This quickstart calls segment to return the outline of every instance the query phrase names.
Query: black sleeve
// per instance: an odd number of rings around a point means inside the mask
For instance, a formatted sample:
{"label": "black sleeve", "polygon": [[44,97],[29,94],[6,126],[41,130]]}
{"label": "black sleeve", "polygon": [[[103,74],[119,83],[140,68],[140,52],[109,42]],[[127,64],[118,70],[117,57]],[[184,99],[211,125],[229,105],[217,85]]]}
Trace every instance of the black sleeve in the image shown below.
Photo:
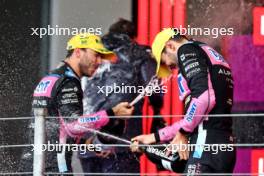
{"label": "black sleeve", "polygon": [[[58,111],[60,116],[66,117],[75,116],[79,116],[83,115],[83,105],[82,101],[83,95],[80,83],[78,80],[72,79],[66,79],[62,84],[57,93],[57,105]],[[69,119],[65,118],[66,121],[71,121],[74,119]]]}
{"label": "black sleeve", "polygon": [[187,82],[189,88],[191,92],[191,96],[197,98],[205,91],[208,89],[208,68],[206,60],[207,60],[206,55],[204,55],[202,49],[197,46],[195,46],[192,44],[186,44],[179,48],[178,54],[178,58],[180,71],[183,75]]}
{"label": "black sleeve", "polygon": [[[143,85],[145,87],[149,82],[151,79],[155,74],[156,68],[156,64],[154,60],[155,59],[149,58],[145,60],[146,61],[142,63],[141,68],[141,78],[142,76],[141,85]],[[154,111],[154,115],[158,115],[163,105],[163,95],[161,92],[161,87],[160,89],[160,93],[157,93],[153,92],[151,96],[148,96],[148,97],[150,101],[151,106],[152,106]]]}
{"label": "black sleeve", "polygon": [[[140,85],[143,85],[145,88],[149,82],[154,75],[155,75],[156,69],[156,63],[154,59],[152,58],[150,53],[151,51],[149,47],[148,46],[140,45],[139,44],[140,49],[142,57],[141,58],[143,61],[140,66],[140,76],[141,80],[140,81]],[[154,112],[154,115],[158,115],[163,105],[163,95],[160,91],[160,93],[157,93],[153,92],[151,96],[148,96],[150,103],[153,108]]]}

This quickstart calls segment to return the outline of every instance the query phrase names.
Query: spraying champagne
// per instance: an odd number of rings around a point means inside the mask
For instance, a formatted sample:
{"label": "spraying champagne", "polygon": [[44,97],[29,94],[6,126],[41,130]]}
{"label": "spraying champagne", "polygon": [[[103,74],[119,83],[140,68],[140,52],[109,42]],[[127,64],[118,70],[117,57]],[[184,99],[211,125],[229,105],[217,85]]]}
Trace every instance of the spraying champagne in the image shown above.
{"label": "spraying champagne", "polygon": [[181,173],[184,171],[187,161],[185,160],[180,160],[180,158],[178,152],[172,153],[171,152],[168,156],[166,153],[167,153],[167,145],[165,144],[163,145],[146,145],[148,146],[139,145],[139,149],[146,154],[147,158],[156,165],[158,169],[166,169],[174,172]]}

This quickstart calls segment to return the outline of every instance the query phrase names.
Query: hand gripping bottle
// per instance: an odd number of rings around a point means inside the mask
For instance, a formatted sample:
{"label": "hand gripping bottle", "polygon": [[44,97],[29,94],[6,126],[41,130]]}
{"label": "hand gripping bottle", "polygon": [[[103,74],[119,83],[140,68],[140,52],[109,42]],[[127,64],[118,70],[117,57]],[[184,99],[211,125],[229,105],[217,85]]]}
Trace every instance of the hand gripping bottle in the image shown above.
{"label": "hand gripping bottle", "polygon": [[146,155],[149,160],[155,164],[156,164],[158,169],[166,169],[174,172],[181,173],[184,171],[187,161],[185,160],[180,160],[180,158],[178,152],[169,154],[167,157],[166,152],[166,145],[162,146],[152,146],[150,145],[146,147],[144,145],[143,147],[141,146],[140,148]]}

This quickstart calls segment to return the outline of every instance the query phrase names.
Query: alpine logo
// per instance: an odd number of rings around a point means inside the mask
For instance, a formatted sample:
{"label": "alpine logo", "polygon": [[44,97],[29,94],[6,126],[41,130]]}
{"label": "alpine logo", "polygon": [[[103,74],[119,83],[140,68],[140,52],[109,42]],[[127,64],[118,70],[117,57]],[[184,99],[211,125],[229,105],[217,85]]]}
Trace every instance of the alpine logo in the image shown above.
{"label": "alpine logo", "polygon": [[194,103],[193,103],[187,115],[186,121],[187,120],[189,122],[191,122],[192,121],[196,111],[197,107],[198,106]]}
{"label": "alpine logo", "polygon": [[219,69],[218,75],[219,74],[223,74],[227,76],[231,76],[231,72],[227,70],[223,69]]}
{"label": "alpine logo", "polygon": [[35,93],[46,93],[51,82],[50,80],[43,80],[45,81],[41,81],[36,88]]}
{"label": "alpine logo", "polygon": [[208,49],[211,55],[216,61],[221,62],[225,62],[225,61],[222,55],[221,55],[211,48],[208,47]]}

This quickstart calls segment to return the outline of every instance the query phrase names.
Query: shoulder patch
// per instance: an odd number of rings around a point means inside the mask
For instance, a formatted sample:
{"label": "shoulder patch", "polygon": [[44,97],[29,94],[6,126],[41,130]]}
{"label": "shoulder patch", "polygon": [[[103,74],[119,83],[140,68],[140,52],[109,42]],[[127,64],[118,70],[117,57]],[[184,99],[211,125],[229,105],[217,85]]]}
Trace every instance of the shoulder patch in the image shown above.
{"label": "shoulder patch", "polygon": [[56,82],[59,78],[60,77],[51,76],[47,76],[43,78],[39,83],[36,88],[34,92],[34,97],[51,97],[52,88],[53,88]]}
{"label": "shoulder patch", "polygon": [[230,68],[228,64],[223,57],[223,56],[216,51],[212,48],[206,45],[204,45],[200,47],[205,51],[213,65],[222,65],[228,68]]}

